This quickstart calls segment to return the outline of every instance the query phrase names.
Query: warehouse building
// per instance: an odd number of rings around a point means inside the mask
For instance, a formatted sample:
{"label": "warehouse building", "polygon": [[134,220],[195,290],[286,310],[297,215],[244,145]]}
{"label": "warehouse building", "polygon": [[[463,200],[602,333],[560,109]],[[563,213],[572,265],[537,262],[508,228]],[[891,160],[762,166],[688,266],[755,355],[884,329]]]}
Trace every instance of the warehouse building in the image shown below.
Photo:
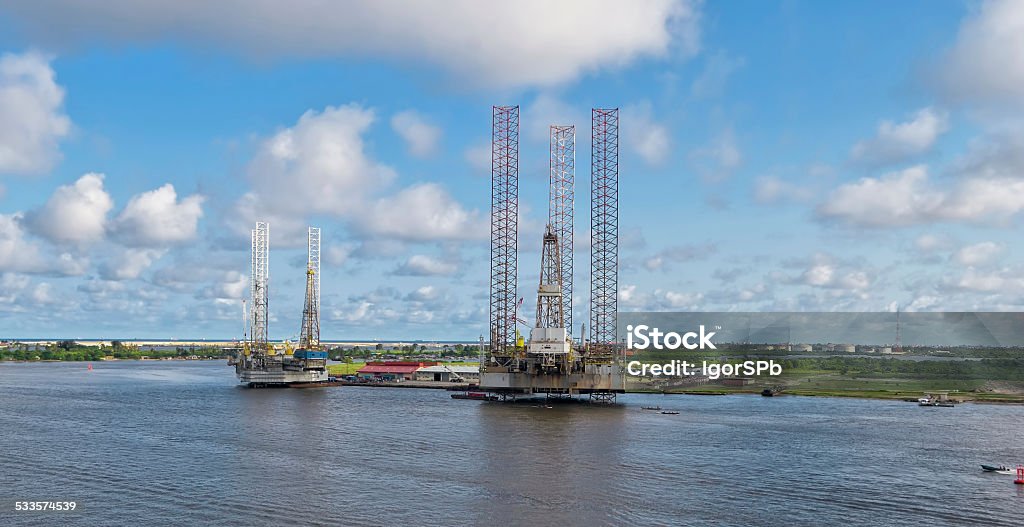
{"label": "warehouse building", "polygon": [[365,380],[378,381],[388,381],[411,380],[415,378],[415,372],[421,368],[435,366],[437,362],[389,361],[387,362],[369,362],[357,371],[357,376]]}
{"label": "warehouse building", "polygon": [[455,382],[478,383],[480,378],[479,366],[436,365],[420,368],[415,373],[415,380],[420,381],[449,382]]}

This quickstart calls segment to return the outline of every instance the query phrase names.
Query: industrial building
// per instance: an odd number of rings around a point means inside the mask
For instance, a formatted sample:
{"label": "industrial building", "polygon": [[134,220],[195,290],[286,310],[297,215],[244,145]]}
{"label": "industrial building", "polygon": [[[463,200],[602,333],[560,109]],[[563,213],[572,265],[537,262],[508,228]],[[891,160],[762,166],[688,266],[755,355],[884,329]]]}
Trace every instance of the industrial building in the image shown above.
{"label": "industrial building", "polygon": [[386,381],[414,380],[416,372],[422,368],[438,365],[436,362],[387,361],[389,362],[369,362],[357,371],[357,376],[365,380]]}
{"label": "industrial building", "polygon": [[452,382],[465,383],[478,383],[480,379],[479,366],[438,365],[419,368],[414,375],[416,381]]}

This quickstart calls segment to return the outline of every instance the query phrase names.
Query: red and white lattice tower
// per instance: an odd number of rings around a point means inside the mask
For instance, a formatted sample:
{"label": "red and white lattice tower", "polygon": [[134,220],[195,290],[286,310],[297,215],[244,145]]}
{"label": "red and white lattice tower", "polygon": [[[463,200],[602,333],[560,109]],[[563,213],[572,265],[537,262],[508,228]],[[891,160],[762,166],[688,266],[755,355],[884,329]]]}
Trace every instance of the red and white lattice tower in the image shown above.
{"label": "red and white lattice tower", "polygon": [[617,342],[616,327],[617,323],[618,241],[618,194],[619,110],[615,109],[592,109],[591,247],[590,346],[594,354],[611,354]]}
{"label": "red and white lattice tower", "polygon": [[574,193],[575,159],[575,125],[561,126],[550,126],[550,159],[549,224],[558,241],[559,257],[558,268],[561,276],[562,312],[565,327],[571,335],[572,328],[573,257]]}
{"label": "red and white lattice tower", "polygon": [[499,364],[506,365],[512,361],[516,346],[517,268],[518,182],[519,106],[494,106],[492,116],[491,232],[490,267],[490,291],[489,310],[491,354]]}

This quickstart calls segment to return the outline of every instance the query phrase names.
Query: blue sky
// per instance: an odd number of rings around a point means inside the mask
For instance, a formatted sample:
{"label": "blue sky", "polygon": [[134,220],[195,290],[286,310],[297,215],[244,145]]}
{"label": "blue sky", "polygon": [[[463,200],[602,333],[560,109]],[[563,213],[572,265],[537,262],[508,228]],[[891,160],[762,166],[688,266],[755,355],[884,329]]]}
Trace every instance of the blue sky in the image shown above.
{"label": "blue sky", "polygon": [[891,310],[1019,310],[1024,300],[1021,253],[1015,247],[1024,193],[1024,4],[1001,1],[814,2],[570,1],[551,7],[537,0],[497,6],[462,0],[410,6],[398,1],[294,2],[219,0],[200,4],[46,1],[0,4],[0,337],[147,338],[234,337],[242,331],[240,300],[248,293],[248,232],[257,217],[271,222],[271,336],[285,339],[299,333],[306,224],[323,228],[324,338],[474,339],[486,329],[490,109],[493,104],[522,105],[520,290],[530,319],[547,204],[547,126],[577,124],[576,320],[585,320],[588,266],[589,112],[593,106],[622,108],[620,306],[624,310]]}

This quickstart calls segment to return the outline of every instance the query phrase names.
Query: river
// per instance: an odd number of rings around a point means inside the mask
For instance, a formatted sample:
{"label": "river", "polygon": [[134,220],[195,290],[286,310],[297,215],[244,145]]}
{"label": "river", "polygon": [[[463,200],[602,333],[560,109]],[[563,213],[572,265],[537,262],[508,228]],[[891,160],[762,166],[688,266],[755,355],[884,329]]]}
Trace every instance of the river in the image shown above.
{"label": "river", "polygon": [[[0,503],[1,525],[615,525],[1019,525],[1024,509],[1024,486],[1012,484],[1013,476],[983,473],[978,464],[1024,462],[1024,406],[966,404],[951,408],[923,408],[904,402],[827,398],[736,396],[625,395],[615,406],[501,404],[454,400],[443,390],[354,387],[296,390],[251,390],[236,386],[233,371],[222,362],[98,362],[90,372],[84,363],[0,363]],[[15,512],[14,501],[77,501],[74,512]],[[681,413],[670,416],[640,409],[653,404]]]}

